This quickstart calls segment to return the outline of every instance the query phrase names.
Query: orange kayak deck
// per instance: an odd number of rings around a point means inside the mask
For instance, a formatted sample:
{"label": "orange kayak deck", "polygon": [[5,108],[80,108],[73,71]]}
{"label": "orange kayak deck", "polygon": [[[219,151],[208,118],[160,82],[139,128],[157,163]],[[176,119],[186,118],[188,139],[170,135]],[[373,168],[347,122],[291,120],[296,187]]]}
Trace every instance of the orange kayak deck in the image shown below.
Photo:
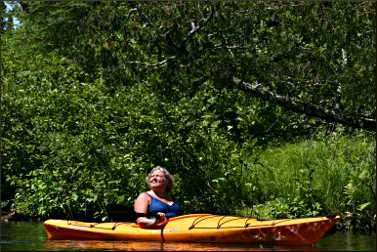
{"label": "orange kayak deck", "polygon": [[116,222],[94,223],[83,222],[67,220],[59,220],[49,219],[44,222],[44,227],[49,240],[132,240],[159,241],[166,242],[170,241],[179,242],[205,242],[228,243],[256,243],[282,245],[312,245],[323,237],[333,226],[339,220],[339,216],[316,217],[291,219],[281,219],[262,221],[253,218],[204,214],[192,214],[171,218],[163,229],[149,229],[141,228],[134,223],[126,222]]}

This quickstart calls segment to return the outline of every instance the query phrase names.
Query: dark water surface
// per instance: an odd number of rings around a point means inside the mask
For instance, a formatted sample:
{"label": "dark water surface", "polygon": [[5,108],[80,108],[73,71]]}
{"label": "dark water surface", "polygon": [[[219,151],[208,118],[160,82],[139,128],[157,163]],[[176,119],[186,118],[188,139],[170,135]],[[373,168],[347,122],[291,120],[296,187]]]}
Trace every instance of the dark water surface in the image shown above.
{"label": "dark water surface", "polygon": [[63,241],[50,241],[46,239],[46,235],[44,231],[42,222],[28,221],[8,221],[10,222],[0,223],[0,251],[89,251],[122,251],[188,251],[186,250],[196,251],[289,251],[376,251],[376,235],[364,235],[338,232],[326,236],[312,247],[284,247],[255,245],[233,244],[187,243],[178,243],[142,242],[120,241],[73,241],[69,240]]}

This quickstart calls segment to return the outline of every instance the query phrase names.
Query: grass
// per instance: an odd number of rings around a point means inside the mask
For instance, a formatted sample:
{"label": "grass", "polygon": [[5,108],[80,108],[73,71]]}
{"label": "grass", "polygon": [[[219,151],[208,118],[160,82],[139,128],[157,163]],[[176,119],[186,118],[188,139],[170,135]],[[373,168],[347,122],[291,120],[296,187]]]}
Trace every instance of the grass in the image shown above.
{"label": "grass", "polygon": [[237,211],[238,214],[247,215],[256,215],[263,218],[270,217],[299,217],[326,214],[339,214],[343,216],[351,216],[350,226],[375,226],[374,214],[375,204],[375,145],[374,138],[361,133],[350,136],[334,133],[329,136],[324,136],[295,143],[267,149],[259,156],[259,165],[254,165],[252,170],[243,181],[257,181],[260,195],[254,195],[254,204]]}

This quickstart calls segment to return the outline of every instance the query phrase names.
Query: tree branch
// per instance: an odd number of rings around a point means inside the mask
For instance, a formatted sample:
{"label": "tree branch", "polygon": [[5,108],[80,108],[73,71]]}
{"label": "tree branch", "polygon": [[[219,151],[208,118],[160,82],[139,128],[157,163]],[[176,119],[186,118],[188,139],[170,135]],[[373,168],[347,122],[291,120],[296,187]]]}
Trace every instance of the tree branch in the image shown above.
{"label": "tree branch", "polygon": [[205,20],[202,19],[202,24],[196,25],[195,24],[192,20],[191,23],[191,25],[192,29],[188,33],[181,43],[179,47],[181,48],[185,48],[186,46],[187,41],[190,39],[207,24],[212,17],[213,17],[214,11],[212,8],[207,18],[203,19]]}
{"label": "tree branch", "polygon": [[174,60],[177,58],[174,56],[170,56],[172,57],[168,57],[161,61],[155,63],[151,63],[138,61],[124,61],[125,64],[130,64],[143,65],[147,67],[151,67],[156,68],[163,65],[167,64],[169,61]]}
{"label": "tree branch", "polygon": [[303,113],[309,116],[313,116],[327,121],[334,122],[354,128],[364,129],[370,131],[376,132],[376,120],[371,118],[362,117],[356,117],[344,114],[308,103],[294,101],[288,97],[279,95],[272,92],[268,90],[261,88],[261,84],[251,84],[243,81],[234,77],[233,78],[233,82],[242,90],[251,95],[267,101],[273,102],[286,109],[294,112]]}

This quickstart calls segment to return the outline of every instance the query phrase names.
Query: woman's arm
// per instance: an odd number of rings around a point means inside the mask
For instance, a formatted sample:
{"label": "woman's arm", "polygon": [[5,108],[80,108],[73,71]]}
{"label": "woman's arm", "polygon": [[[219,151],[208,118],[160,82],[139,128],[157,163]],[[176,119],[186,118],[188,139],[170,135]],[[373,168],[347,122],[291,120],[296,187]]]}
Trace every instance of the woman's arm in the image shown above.
{"label": "woman's arm", "polygon": [[155,218],[139,217],[136,220],[136,222],[140,227],[145,228],[149,228],[154,227],[157,222],[157,219]]}
{"label": "woman's arm", "polygon": [[137,216],[138,215],[143,215],[145,216],[140,216],[136,218],[136,222],[140,227],[145,228],[160,227],[166,224],[167,220],[164,213],[158,213],[156,217],[157,218],[146,218],[147,214],[148,204],[149,204],[151,199],[150,198],[147,194],[148,193],[141,193],[137,198],[135,201],[134,206],[134,210]]}
{"label": "woman's arm", "polygon": [[136,199],[134,203],[134,210],[137,216],[138,215],[143,214],[146,216],[137,217],[136,219],[136,223],[143,227],[145,227],[152,226],[155,222],[155,220],[154,219],[150,219],[146,217],[147,215],[148,203],[149,205],[150,197],[145,193],[141,193]]}

